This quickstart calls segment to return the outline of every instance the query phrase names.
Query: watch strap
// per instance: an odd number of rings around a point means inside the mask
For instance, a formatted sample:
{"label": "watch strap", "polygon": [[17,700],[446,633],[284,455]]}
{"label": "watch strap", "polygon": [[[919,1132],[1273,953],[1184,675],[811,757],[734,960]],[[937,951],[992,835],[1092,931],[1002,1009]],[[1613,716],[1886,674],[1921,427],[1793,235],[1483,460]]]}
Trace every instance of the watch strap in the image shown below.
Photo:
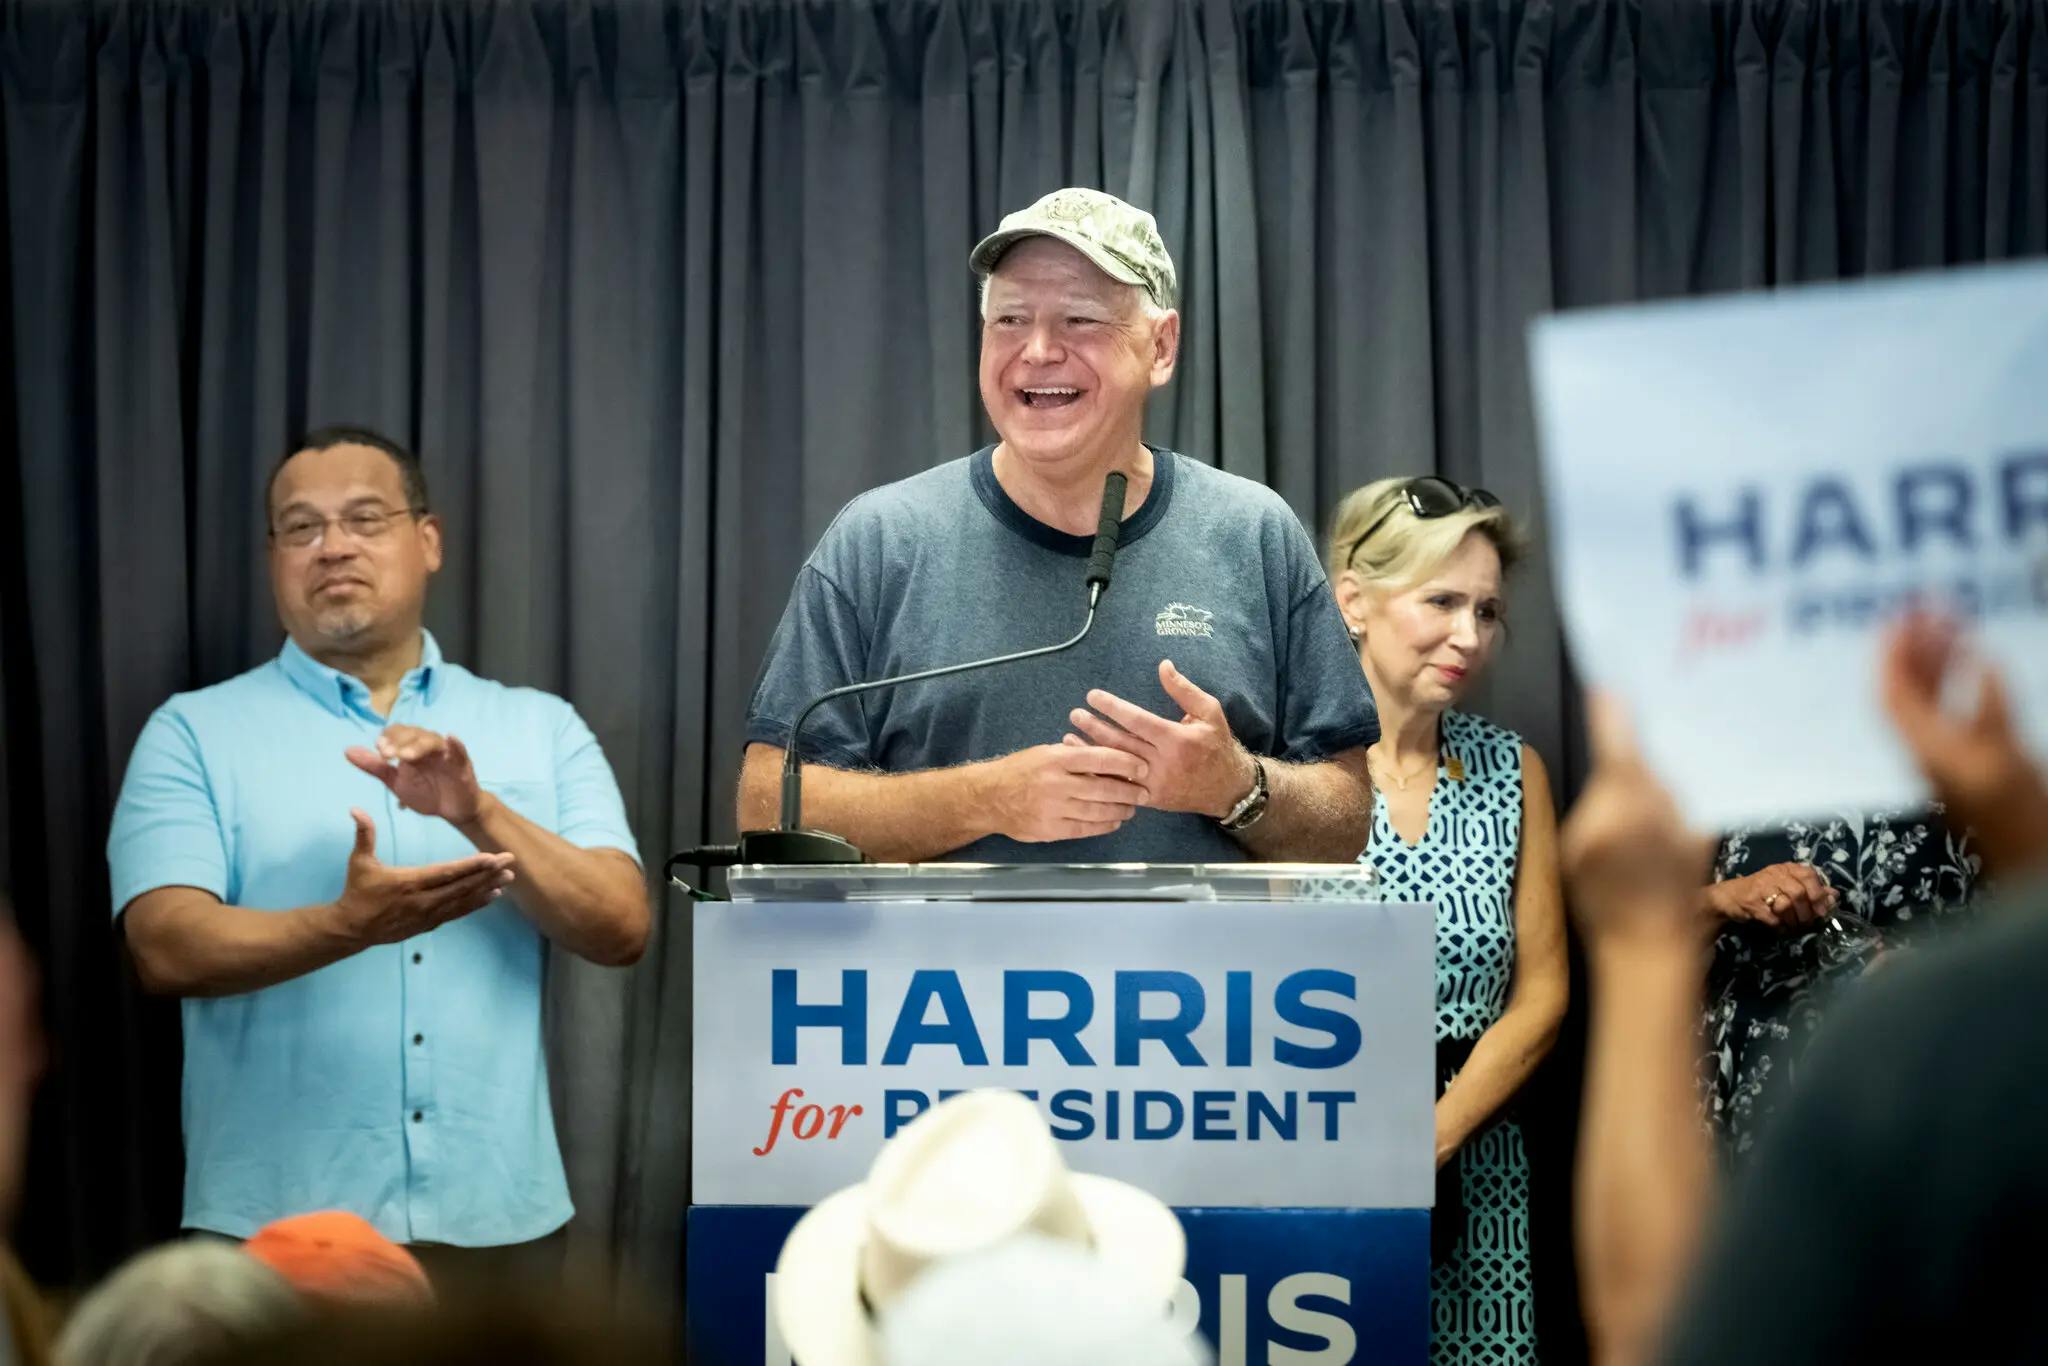
{"label": "watch strap", "polygon": [[1219,822],[1222,829],[1234,833],[1247,829],[1264,815],[1269,799],[1269,789],[1267,775],[1263,762],[1257,755],[1253,755],[1254,777],[1252,789]]}

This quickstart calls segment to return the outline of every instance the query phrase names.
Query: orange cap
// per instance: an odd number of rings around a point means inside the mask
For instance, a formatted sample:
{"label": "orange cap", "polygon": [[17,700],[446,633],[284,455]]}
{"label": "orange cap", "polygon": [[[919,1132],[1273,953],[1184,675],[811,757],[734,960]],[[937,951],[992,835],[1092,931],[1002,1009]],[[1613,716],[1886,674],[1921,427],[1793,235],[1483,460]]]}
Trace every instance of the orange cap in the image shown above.
{"label": "orange cap", "polygon": [[362,1217],[346,1211],[325,1211],[283,1218],[266,1225],[245,1242],[243,1249],[278,1272],[301,1293],[313,1298],[342,1303],[422,1303],[434,1300],[432,1285],[418,1261],[404,1248],[386,1238]]}

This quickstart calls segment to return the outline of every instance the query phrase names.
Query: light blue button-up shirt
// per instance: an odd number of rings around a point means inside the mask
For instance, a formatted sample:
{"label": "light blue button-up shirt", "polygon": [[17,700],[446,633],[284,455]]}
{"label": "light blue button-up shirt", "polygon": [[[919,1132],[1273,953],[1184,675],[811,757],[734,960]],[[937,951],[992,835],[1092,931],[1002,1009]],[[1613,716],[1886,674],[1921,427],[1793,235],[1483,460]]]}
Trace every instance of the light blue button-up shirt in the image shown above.
{"label": "light blue button-up shirt", "polygon": [[[184,1226],[244,1237],[279,1216],[333,1207],[358,1213],[395,1241],[485,1246],[532,1240],[562,1225],[572,1213],[550,1107],[541,1029],[543,939],[508,898],[403,943],[372,947],[307,975],[248,994],[183,1002]],[[594,736],[569,704],[547,693],[493,683],[445,661],[428,633],[420,667],[406,674],[389,719],[376,714],[364,683],[314,661],[290,641],[272,662],[213,687],[172,697],[146,723],[127,770],[108,841],[114,912],[155,887],[195,886],[241,908],[284,909],[334,900],[343,890],[353,838],[351,805],[373,815],[380,861],[419,866],[469,855],[476,850],[449,822],[405,811],[378,781],[351,766],[342,752],[401,722],[462,738],[484,789],[576,846],[614,848],[638,857],[615,778]]]}

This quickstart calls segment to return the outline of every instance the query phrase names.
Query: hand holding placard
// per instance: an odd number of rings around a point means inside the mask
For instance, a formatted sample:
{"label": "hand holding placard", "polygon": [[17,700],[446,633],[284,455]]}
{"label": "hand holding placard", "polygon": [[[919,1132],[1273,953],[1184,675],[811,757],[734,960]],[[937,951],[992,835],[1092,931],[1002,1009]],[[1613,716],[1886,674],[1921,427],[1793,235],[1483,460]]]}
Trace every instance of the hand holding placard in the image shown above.
{"label": "hand holding placard", "polygon": [[1971,663],[1952,624],[1917,612],[1904,619],[1887,637],[1882,666],[1882,694],[1893,724],[1951,814],[1975,834],[1993,872],[2009,878],[2048,858],[2048,784],[2025,752],[2013,721],[2005,687],[1996,669],[1979,665],[1965,690],[1968,696],[1958,710],[1943,705],[1950,682]]}

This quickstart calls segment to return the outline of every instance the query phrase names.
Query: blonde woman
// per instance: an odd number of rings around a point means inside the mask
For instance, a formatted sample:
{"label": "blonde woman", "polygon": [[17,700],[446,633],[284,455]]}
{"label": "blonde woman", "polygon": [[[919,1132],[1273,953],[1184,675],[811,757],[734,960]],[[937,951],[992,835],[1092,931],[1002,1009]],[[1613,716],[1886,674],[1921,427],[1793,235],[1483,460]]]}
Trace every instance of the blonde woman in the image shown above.
{"label": "blonde woman", "polygon": [[1432,1221],[1432,1363],[1535,1362],[1536,1352],[1528,1225],[1528,1166],[1520,1129],[1508,1116],[1509,1105],[1554,1041],[1569,995],[1555,816],[1547,774],[1537,754],[1509,730],[1454,708],[1494,658],[1502,636],[1504,576],[1520,555],[1520,536],[1496,497],[1434,477],[1382,480],[1354,491],[1339,507],[1330,544],[1330,578],[1379,710],[1382,738],[1367,751],[1375,792],[1369,857],[1389,898],[1436,903],[1438,1087],[1434,1126],[1439,1193]]}

